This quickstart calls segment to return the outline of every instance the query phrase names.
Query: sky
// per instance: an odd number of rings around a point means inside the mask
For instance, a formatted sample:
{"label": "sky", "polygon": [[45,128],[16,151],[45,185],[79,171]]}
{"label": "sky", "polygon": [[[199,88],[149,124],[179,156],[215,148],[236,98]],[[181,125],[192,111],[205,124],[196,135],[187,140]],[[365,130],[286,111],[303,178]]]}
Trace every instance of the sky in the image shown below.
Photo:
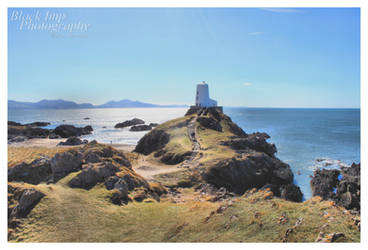
{"label": "sky", "polygon": [[210,96],[223,106],[268,107],[305,107],[360,108],[360,8],[297,8],[293,9],[231,8],[111,8],[29,9],[9,8],[8,13],[8,99],[20,101],[38,101],[44,99],[63,99],[83,103],[101,104],[111,100],[129,99],[159,104],[194,104],[196,84],[204,80],[209,84]]}

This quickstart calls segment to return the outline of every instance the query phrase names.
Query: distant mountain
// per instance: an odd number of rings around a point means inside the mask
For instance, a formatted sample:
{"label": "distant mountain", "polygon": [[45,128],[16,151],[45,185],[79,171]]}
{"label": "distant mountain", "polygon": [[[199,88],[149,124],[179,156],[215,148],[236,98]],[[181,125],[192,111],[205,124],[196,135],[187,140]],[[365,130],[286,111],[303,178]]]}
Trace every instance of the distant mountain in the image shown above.
{"label": "distant mountain", "polygon": [[187,105],[160,105],[147,103],[125,99],[118,101],[110,101],[104,104],[100,105],[95,105],[88,103],[77,104],[77,103],[70,101],[66,101],[61,99],[55,100],[47,100],[45,99],[35,103],[31,102],[19,102],[12,100],[8,100],[8,108],[11,109],[67,109],[90,108],[134,108],[157,107],[187,107]]}
{"label": "distant mountain", "polygon": [[160,106],[158,105],[147,103],[136,101],[132,101],[128,99],[122,99],[124,100],[116,101],[110,101],[104,104],[103,104],[96,107],[103,108],[111,108],[132,107],[156,107]]}
{"label": "distant mountain", "polygon": [[29,102],[18,102],[13,100],[9,100],[8,103],[8,108],[11,109],[17,108],[36,109],[66,109],[85,108],[91,108],[95,107],[93,105],[88,103],[80,104],[70,101],[66,101],[61,99],[55,100],[45,100],[47,99],[36,102],[35,103]]}

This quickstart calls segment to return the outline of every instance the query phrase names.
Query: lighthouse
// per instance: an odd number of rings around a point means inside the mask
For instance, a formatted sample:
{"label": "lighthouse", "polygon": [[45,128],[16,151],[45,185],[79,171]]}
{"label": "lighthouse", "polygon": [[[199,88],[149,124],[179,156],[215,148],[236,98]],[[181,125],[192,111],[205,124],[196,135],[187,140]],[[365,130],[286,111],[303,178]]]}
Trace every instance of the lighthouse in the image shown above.
{"label": "lighthouse", "polygon": [[200,107],[217,107],[217,101],[210,99],[209,94],[209,89],[208,84],[204,81],[200,82],[202,83],[197,84],[196,93],[196,97],[195,106]]}

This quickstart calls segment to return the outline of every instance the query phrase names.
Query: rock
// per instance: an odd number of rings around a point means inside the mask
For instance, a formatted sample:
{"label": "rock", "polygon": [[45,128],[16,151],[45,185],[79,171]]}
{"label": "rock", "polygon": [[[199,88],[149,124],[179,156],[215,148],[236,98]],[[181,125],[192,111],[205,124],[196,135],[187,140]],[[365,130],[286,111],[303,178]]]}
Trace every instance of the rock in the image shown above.
{"label": "rock", "polygon": [[83,141],[77,137],[71,136],[73,137],[69,137],[65,142],[62,142],[58,143],[58,146],[72,146],[84,144],[87,144],[88,142],[87,140],[83,140]]}
{"label": "rock", "polygon": [[41,198],[45,196],[42,192],[39,191],[32,188],[33,189],[25,189],[22,193],[20,197],[18,205],[13,209],[11,213],[11,217],[22,218],[27,216],[28,214],[41,199]]}
{"label": "rock", "polygon": [[116,124],[114,127],[117,128],[122,128],[136,125],[141,124],[142,124],[146,123],[142,120],[137,118],[133,118],[135,119],[125,121],[121,123]]}
{"label": "rock", "polygon": [[230,146],[232,149],[237,150],[244,150],[251,149],[256,151],[263,152],[267,154],[272,157],[277,151],[276,146],[273,144],[268,143],[267,144],[266,139],[270,137],[265,133],[253,133],[255,134],[251,134],[244,138],[245,137],[235,137],[228,141],[224,141],[220,142],[221,145]]}
{"label": "rock", "polygon": [[82,129],[82,134],[84,135],[92,133],[93,129],[92,126],[88,125],[83,128]]}
{"label": "rock", "polygon": [[326,200],[330,199],[334,199],[335,195],[334,191],[333,191],[336,187],[338,183],[339,170],[334,169],[328,170],[323,169],[323,170],[318,169],[314,172],[314,176],[311,181],[311,185],[313,196],[320,196],[324,199]]}
{"label": "rock", "polygon": [[116,162],[116,163],[127,167],[131,167],[131,165],[129,161],[125,156],[124,154],[117,150],[109,146],[102,145],[97,143],[96,141],[92,141],[82,148],[83,156],[84,161],[87,163],[94,163],[101,162],[107,160]]}
{"label": "rock", "polygon": [[134,151],[142,154],[147,155],[155,151],[159,151],[160,150],[169,142],[169,138],[170,138],[169,134],[165,132],[162,130],[154,129],[140,139]]}
{"label": "rock", "polygon": [[50,132],[49,139],[58,139],[62,138],[62,137],[52,132],[51,134]]}
{"label": "rock", "polygon": [[46,122],[36,122],[24,124],[23,125],[20,123],[12,121],[8,121],[8,125],[11,126],[20,126],[37,127],[42,127],[50,125],[52,123]]}
{"label": "rock", "polygon": [[295,202],[301,202],[303,198],[303,194],[300,189],[299,187],[294,184],[289,184],[282,187],[281,188],[281,198]]}
{"label": "rock", "polygon": [[85,166],[82,167],[83,170],[68,183],[69,186],[73,188],[78,188],[89,189],[96,185],[98,182],[102,182],[108,177],[113,175],[117,172],[120,171],[119,167],[118,167],[110,162],[103,162],[99,163],[90,163]]}
{"label": "rock", "polygon": [[110,190],[114,188],[116,182],[117,183],[119,181],[119,177],[118,177],[114,175],[115,176],[112,176],[108,177],[106,181],[105,180],[105,185],[107,190]]}
{"label": "rock", "polygon": [[202,126],[205,128],[211,129],[217,131],[222,132],[222,128],[219,122],[219,121],[216,120],[210,117],[198,117],[197,120],[200,124]]}
{"label": "rock", "polygon": [[53,134],[54,133],[62,137],[63,138],[68,138],[74,136],[74,137],[78,137],[82,135],[86,135],[91,133],[93,130],[91,126],[89,126],[89,125],[83,128],[79,127],[76,127],[72,125],[60,125],[53,130]]}
{"label": "rock", "polygon": [[150,123],[149,126],[152,127],[156,127],[160,124],[156,123]]}
{"label": "rock", "polygon": [[321,232],[320,233],[318,237],[315,242],[316,242],[328,243],[335,242],[339,239],[344,237],[346,236],[342,233],[341,232],[337,233],[333,233],[325,235],[325,233]]}
{"label": "rock", "polygon": [[25,126],[38,127],[42,127],[50,125],[52,123],[46,122],[34,122],[32,123],[24,124]]}
{"label": "rock", "polygon": [[89,117],[85,117],[84,120],[90,120],[90,118]]}
{"label": "rock", "polygon": [[12,127],[8,127],[8,139],[12,139],[18,136],[24,136],[28,138],[28,139],[37,138],[47,138],[50,132],[48,129],[37,128],[21,126],[10,126]]}
{"label": "rock", "polygon": [[51,160],[51,168],[54,182],[55,182],[62,178],[71,172],[76,171],[80,169],[82,164],[82,155],[79,151],[75,150],[69,150],[69,151],[62,153],[57,153]]}
{"label": "rock", "polygon": [[152,127],[148,125],[135,125],[131,127],[129,131],[147,131],[152,129]]}
{"label": "rock", "polygon": [[8,141],[8,143],[13,143],[22,142],[28,140],[28,137],[24,136],[17,136],[13,138]]}
{"label": "rock", "polygon": [[222,160],[210,167],[206,168],[201,177],[207,182],[219,188],[224,187],[232,192],[239,194],[243,194],[247,190],[253,188],[259,188],[268,183],[278,185],[291,184],[293,180],[293,174],[288,164],[284,163],[278,159],[270,156],[262,152],[253,152],[255,151],[243,154],[241,158],[235,157]]}
{"label": "rock", "polygon": [[22,124],[17,122],[12,121],[8,121],[8,126],[22,126]]}
{"label": "rock", "polygon": [[23,162],[13,167],[8,167],[8,181],[13,181],[30,183],[35,185],[47,180],[52,174],[51,168],[51,164],[50,159],[45,157],[41,157],[33,161],[29,164]]}
{"label": "rock", "polygon": [[168,192],[162,184],[158,182],[154,182],[156,183],[150,183],[149,186],[150,190],[160,196],[164,194],[167,194]]}
{"label": "rock", "polygon": [[131,200],[128,195],[128,193],[122,192],[120,190],[114,189],[111,195],[110,199],[112,203],[117,205],[126,204]]}
{"label": "rock", "polygon": [[354,209],[360,211],[360,164],[353,163],[350,167],[343,167],[339,170],[333,169],[318,169],[315,171],[311,181],[311,185],[313,193],[313,196],[321,196],[325,200],[333,200],[337,205],[345,207],[347,209]]}

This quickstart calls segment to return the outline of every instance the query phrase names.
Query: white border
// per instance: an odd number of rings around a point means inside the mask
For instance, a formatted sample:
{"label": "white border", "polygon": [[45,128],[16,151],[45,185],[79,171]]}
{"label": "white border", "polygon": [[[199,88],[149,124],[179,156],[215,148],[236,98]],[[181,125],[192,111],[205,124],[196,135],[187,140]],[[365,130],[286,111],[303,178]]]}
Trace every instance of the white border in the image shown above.
{"label": "white border", "polygon": [[[363,0],[300,0],[296,1],[280,0],[261,0],[255,1],[233,0],[190,0],[184,1],[164,0],[151,1],[145,0],[128,1],[98,0],[62,0],[47,1],[43,0],[4,0],[0,2],[0,27],[1,31],[0,40],[0,67],[1,91],[0,107],[1,129],[0,136],[1,140],[0,157],[2,163],[1,168],[1,213],[0,248],[25,248],[33,249],[68,248],[113,248],[118,249],[125,248],[134,249],[142,247],[147,248],[163,249],[182,248],[205,248],[209,249],[218,248],[235,248],[254,247],[267,249],[271,247],[274,248],[285,248],[294,249],[295,247],[308,249],[313,248],[340,248],[345,250],[347,248],[367,248],[368,243],[367,216],[367,186],[364,181],[366,180],[368,171],[366,169],[368,160],[367,158],[368,146],[367,141],[368,137],[367,130],[368,126],[367,113],[367,96],[368,92],[367,79],[367,65],[366,60],[367,52],[366,48],[368,43],[367,36],[367,26],[368,20],[367,1]],[[7,43],[7,7],[361,7],[361,141],[362,185],[362,193],[361,197],[362,203],[362,220],[361,243],[341,244],[289,244],[269,243],[225,244],[195,244],[179,243],[171,244],[163,243],[155,244],[133,243],[121,243],[115,244],[111,243],[95,244],[75,244],[71,243],[57,244],[48,243],[16,244],[7,243],[7,216],[6,193],[7,186],[6,181],[7,171],[5,159],[7,159]]]}

